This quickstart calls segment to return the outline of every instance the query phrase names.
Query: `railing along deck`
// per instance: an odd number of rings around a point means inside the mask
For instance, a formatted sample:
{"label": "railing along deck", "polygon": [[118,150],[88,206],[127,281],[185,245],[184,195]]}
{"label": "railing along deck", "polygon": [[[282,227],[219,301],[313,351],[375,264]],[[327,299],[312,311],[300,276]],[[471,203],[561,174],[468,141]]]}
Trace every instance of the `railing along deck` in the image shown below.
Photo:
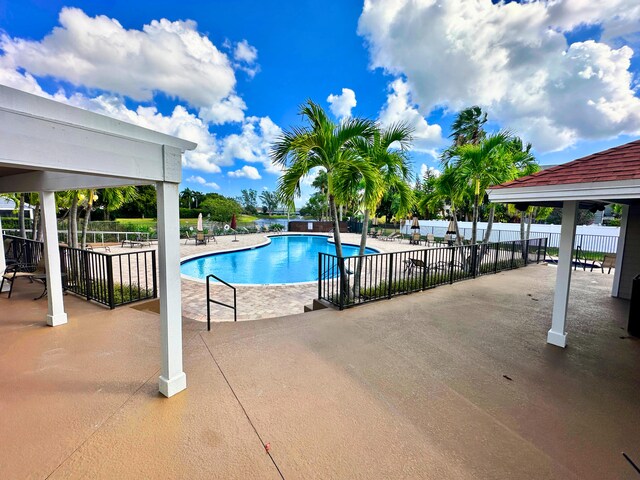
{"label": "railing along deck", "polygon": [[545,260],[547,238],[535,238],[531,240],[446,247],[438,247],[407,251],[340,258],[332,254],[320,253],[318,259],[318,299],[326,300],[341,309],[361,304],[436,287],[441,285],[524,266],[530,263],[538,263]]}

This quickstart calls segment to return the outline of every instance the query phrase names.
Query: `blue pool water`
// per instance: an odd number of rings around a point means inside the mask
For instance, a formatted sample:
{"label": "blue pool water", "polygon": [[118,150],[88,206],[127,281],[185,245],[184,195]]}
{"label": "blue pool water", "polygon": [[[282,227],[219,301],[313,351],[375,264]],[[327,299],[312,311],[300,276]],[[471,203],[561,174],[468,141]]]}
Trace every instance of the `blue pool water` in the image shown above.
{"label": "blue pool water", "polygon": [[[316,281],[318,276],[318,252],[335,254],[335,247],[333,243],[329,243],[327,237],[320,236],[293,235],[271,237],[271,243],[265,246],[247,250],[209,255],[188,260],[181,265],[181,274],[200,279],[205,279],[208,274],[213,274],[232,284],[273,284],[294,283]],[[358,248],[350,245],[343,245],[343,256],[352,256],[358,254]],[[367,248],[366,253],[377,253],[377,251]]]}

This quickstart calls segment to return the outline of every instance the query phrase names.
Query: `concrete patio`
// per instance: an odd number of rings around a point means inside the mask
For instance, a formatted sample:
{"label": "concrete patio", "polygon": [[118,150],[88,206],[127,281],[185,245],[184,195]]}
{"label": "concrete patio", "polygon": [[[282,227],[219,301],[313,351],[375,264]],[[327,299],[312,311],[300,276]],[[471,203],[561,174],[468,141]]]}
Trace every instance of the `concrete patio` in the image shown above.
{"label": "concrete patio", "polygon": [[546,343],[556,269],[541,264],[340,312],[324,311],[259,321],[218,324],[208,333],[202,323],[184,320],[184,368],[190,379],[188,388],[168,401],[158,394],[159,316],[127,307],[109,311],[68,295],[66,299],[69,324],[55,328],[44,327],[45,302],[31,300],[38,288],[25,283],[10,300],[0,296],[0,478],[281,478],[578,479],[635,478],[635,473],[622,455],[623,451],[640,463],[640,424],[635,420],[640,404],[640,342],[625,335],[628,301],[610,298],[612,276],[578,271],[573,276],[568,322],[571,343],[563,350]]}

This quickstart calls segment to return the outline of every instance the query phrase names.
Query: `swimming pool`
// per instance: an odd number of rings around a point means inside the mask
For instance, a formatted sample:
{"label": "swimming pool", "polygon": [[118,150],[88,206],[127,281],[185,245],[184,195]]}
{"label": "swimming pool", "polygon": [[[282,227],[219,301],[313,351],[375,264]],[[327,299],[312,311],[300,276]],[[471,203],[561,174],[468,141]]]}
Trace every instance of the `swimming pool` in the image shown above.
{"label": "swimming pool", "polygon": [[[316,281],[318,276],[318,252],[335,254],[335,245],[329,242],[327,237],[307,235],[283,235],[270,238],[271,242],[266,245],[243,250],[221,253],[214,253],[187,260],[181,264],[181,273],[192,278],[204,280],[208,274],[213,274],[232,284],[284,284]],[[343,244],[343,256],[352,256],[358,254],[358,247]],[[366,248],[366,254],[377,253],[374,249]]]}

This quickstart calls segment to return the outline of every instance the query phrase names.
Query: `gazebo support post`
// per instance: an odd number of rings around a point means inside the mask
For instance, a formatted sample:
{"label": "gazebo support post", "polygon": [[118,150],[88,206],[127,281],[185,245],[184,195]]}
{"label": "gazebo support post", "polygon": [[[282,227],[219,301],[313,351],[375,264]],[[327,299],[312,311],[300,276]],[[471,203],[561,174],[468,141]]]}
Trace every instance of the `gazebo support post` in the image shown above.
{"label": "gazebo support post", "polygon": [[[4,273],[6,269],[6,263],[5,254],[4,241],[3,244],[2,248],[0,248],[0,273]],[[9,282],[3,282],[2,289],[0,292],[8,292],[9,290]],[[2,227],[1,216],[0,219],[0,236],[2,236]]]}
{"label": "gazebo support post", "polygon": [[626,238],[629,214],[629,205],[623,205],[620,226],[619,234],[616,253],[616,259],[612,289],[612,297],[620,297],[620,284],[622,269],[622,262],[625,252]]}
{"label": "gazebo support post", "polygon": [[161,373],[159,380],[159,390],[165,397],[170,397],[186,388],[186,376],[183,370],[182,337],[181,296],[181,286],[179,240],[179,201],[178,194],[179,184],[171,182],[157,182],[159,282],[161,343],[162,360]]}
{"label": "gazebo support post", "polygon": [[548,331],[547,342],[554,345],[564,348],[566,345],[566,318],[571,279],[573,251],[575,239],[578,209],[578,201],[563,201],[561,233],[559,249],[555,291],[553,306],[552,323],[551,329]]}
{"label": "gazebo support post", "polygon": [[46,319],[47,325],[54,326],[62,325],[67,323],[67,315],[64,310],[60,255],[57,227],[57,211],[54,192],[50,191],[42,191],[40,194],[41,208],[44,230],[44,249],[47,287],[48,313]]}

